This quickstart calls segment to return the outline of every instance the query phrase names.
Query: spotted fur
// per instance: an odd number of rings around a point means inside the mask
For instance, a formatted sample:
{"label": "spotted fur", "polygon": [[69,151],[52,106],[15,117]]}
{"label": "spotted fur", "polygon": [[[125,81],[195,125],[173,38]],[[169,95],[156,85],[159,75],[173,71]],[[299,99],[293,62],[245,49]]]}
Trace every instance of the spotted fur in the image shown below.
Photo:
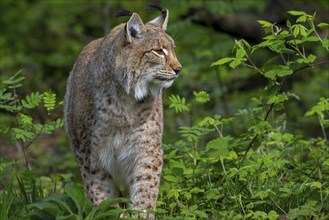
{"label": "spotted fur", "polygon": [[[171,37],[165,33],[169,12],[165,10],[162,15],[145,24],[136,13],[132,14],[128,22],[117,26],[107,35],[88,44],[80,54],[69,76],[65,98],[64,112],[66,129],[70,143],[79,165],[86,193],[96,205],[109,198],[124,197],[130,198],[132,202],[130,208],[138,210],[155,209],[159,188],[163,160],[161,142],[163,130],[162,89],[170,87],[181,69],[181,65],[177,59],[174,50],[175,44]],[[155,216],[142,215],[138,217],[151,218]]]}

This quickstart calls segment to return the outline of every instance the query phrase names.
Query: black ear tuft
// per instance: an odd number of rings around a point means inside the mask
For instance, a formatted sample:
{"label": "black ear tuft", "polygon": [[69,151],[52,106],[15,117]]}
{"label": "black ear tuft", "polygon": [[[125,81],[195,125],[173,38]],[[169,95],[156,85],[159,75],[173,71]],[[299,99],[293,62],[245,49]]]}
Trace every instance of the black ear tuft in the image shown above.
{"label": "black ear tuft", "polygon": [[147,6],[146,10],[153,10],[160,11],[161,13],[161,15],[157,17],[146,24],[150,24],[155,25],[163,29],[164,30],[166,30],[169,16],[169,10],[163,7],[159,4],[148,4],[148,8]]}
{"label": "black ear tuft", "polygon": [[125,10],[121,10],[123,11],[120,11],[114,14],[114,17],[127,16],[131,16],[133,13],[131,11]]}
{"label": "black ear tuft", "polygon": [[166,12],[166,8],[165,8],[159,4],[149,3],[147,7],[144,9],[149,10],[161,11],[159,12],[164,13]]}

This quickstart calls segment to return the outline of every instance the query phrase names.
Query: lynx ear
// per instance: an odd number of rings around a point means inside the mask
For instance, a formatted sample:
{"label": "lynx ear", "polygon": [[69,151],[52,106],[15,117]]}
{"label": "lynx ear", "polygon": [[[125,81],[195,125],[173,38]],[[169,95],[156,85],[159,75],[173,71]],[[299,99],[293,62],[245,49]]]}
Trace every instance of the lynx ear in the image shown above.
{"label": "lynx ear", "polygon": [[164,30],[164,32],[167,28],[167,25],[169,16],[169,12],[168,9],[162,9],[161,11],[161,15],[152,20],[148,22],[148,24],[152,24],[158,26]]}
{"label": "lynx ear", "polygon": [[146,31],[146,29],[143,22],[137,13],[133,13],[130,18],[128,22],[126,24],[126,37],[128,42],[131,43],[133,40],[133,38],[139,38],[142,33]]}

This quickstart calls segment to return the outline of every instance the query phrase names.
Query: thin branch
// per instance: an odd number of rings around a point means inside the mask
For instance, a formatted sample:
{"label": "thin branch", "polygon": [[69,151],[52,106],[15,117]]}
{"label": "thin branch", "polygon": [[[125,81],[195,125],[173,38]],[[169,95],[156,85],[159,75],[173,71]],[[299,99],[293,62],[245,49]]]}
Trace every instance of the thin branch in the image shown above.
{"label": "thin branch", "polygon": [[23,148],[28,149],[29,146],[36,141],[39,136],[40,136],[43,131],[44,128],[44,124],[36,136]]}
{"label": "thin branch", "polygon": [[324,136],[324,137],[326,143],[328,139],[327,138],[326,132],[323,124],[319,116],[318,115],[318,120],[320,124],[322,132]]}
{"label": "thin branch", "polygon": [[24,147],[17,141],[15,143],[18,150],[21,151],[23,156],[26,167],[30,170],[32,170],[32,167],[28,160],[26,153],[26,151]]}

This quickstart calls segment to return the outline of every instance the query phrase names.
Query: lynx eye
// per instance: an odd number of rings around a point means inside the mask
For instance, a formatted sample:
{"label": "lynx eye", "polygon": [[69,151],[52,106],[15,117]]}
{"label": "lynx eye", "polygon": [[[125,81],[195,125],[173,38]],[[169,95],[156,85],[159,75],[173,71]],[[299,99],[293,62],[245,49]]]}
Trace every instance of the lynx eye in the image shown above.
{"label": "lynx eye", "polygon": [[159,49],[157,50],[152,50],[152,51],[155,55],[162,56],[163,57],[167,55],[167,50],[165,49]]}

